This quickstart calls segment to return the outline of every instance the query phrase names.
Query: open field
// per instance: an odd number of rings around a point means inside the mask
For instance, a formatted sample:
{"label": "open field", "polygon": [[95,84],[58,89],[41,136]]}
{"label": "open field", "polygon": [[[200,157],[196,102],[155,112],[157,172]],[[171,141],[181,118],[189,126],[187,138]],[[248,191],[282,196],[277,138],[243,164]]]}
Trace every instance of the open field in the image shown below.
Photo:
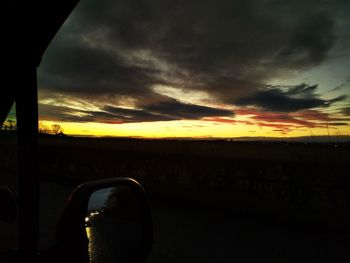
{"label": "open field", "polygon": [[[153,215],[155,242],[152,252],[147,262],[286,262],[349,262],[350,204],[349,190],[350,180],[347,173],[350,147],[345,144],[336,146],[311,144],[255,143],[212,141],[186,141],[56,138],[40,138],[40,164],[41,190],[40,239],[42,247],[46,247],[52,239],[65,200],[74,187],[82,182],[106,177],[125,176],[134,178],[141,182],[149,193]],[[0,182],[15,185],[16,145],[14,138],[0,138],[0,167],[1,175]],[[6,227],[5,244],[14,243],[16,236],[12,228]]]}
{"label": "open field", "polygon": [[[145,187],[151,198],[166,198],[175,202],[226,209],[241,213],[252,213],[275,218],[286,217],[297,220],[311,220],[312,222],[334,226],[346,231],[350,230],[350,194],[348,190],[350,185],[349,168],[350,146],[345,144],[336,146],[323,144],[254,143],[218,141],[192,141],[158,140],[77,138],[52,138],[40,138],[40,175],[43,180],[74,184],[100,178],[120,176],[131,177],[141,182]],[[15,140],[11,143],[1,141],[1,170],[5,173],[14,173],[15,159]]]}

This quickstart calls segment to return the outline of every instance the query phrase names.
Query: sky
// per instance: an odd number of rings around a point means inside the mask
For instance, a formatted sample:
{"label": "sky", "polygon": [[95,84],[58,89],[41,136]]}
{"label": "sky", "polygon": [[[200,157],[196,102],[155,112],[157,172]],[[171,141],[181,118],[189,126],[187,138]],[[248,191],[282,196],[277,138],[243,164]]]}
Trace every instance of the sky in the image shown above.
{"label": "sky", "polygon": [[82,0],[60,30],[45,53],[38,71],[39,97],[39,117],[42,125],[60,124],[66,134],[101,136],[162,137],[198,137],[203,138],[222,137],[226,138],[251,136],[284,137],[324,135],[349,135],[350,129],[350,2],[345,0],[298,0],[294,1],[278,0],[200,0],[187,1],[161,0]]}

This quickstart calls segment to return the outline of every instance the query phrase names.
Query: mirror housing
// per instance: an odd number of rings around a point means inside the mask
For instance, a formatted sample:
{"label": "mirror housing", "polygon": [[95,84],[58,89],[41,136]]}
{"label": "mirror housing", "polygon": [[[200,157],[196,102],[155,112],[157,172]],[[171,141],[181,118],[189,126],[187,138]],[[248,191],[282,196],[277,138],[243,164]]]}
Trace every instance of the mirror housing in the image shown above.
{"label": "mirror housing", "polygon": [[57,262],[62,262],[62,260],[67,260],[77,262],[89,262],[88,246],[89,242],[86,233],[86,217],[91,196],[98,191],[102,189],[124,187],[130,190],[136,198],[138,205],[138,211],[140,227],[141,246],[138,251],[133,251],[133,260],[130,262],[144,262],[148,257],[152,247],[153,241],[153,230],[151,213],[146,193],[142,186],[135,180],[128,178],[112,178],[108,179],[100,180],[85,183],[77,187],[69,197],[56,232],[56,240],[58,241],[57,254],[64,258],[57,259]]}
{"label": "mirror housing", "polygon": [[13,223],[16,221],[18,213],[18,205],[17,198],[15,194],[9,187],[5,186],[0,186],[0,197],[1,203],[0,216],[0,220],[5,222],[8,223]]}

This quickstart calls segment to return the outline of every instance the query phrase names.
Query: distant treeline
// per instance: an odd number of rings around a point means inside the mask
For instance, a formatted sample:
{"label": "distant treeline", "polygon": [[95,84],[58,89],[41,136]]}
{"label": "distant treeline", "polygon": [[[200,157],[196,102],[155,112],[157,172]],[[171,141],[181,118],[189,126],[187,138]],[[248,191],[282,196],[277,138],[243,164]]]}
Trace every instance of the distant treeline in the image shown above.
{"label": "distant treeline", "polygon": [[[49,127],[40,122],[38,132],[39,132],[39,136],[53,136],[51,135],[58,136],[62,136],[66,137],[66,134],[64,134],[64,131],[60,124],[54,124]],[[1,126],[0,129],[0,135],[15,135],[17,130],[17,125],[16,121],[7,119]]]}

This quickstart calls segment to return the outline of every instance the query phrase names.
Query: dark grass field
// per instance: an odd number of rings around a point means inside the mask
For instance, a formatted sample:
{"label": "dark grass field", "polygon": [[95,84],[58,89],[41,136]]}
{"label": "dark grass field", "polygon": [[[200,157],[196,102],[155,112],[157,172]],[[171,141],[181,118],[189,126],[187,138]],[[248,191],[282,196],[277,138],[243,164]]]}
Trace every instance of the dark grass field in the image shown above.
{"label": "dark grass field", "polygon": [[[350,179],[349,172],[350,148],[348,144],[338,145],[319,144],[251,142],[166,140],[119,139],[89,138],[60,138],[50,137],[40,139],[40,177],[44,180],[76,185],[85,181],[111,177],[131,177],[141,182],[147,190],[151,198],[168,198],[172,200],[183,200],[201,205],[233,209],[238,212],[286,215],[290,217],[310,219],[345,227],[349,223],[350,195]],[[5,174],[15,174],[15,140],[1,139],[1,170]]]}
{"label": "dark grass field", "polygon": [[[211,141],[193,141],[85,138],[49,138],[40,138],[40,176],[45,185],[61,185],[65,190],[56,191],[58,197],[60,192],[67,193],[81,182],[110,177],[131,177],[142,183],[148,192],[153,209],[156,239],[155,246],[150,262],[210,262],[218,257],[222,259],[230,255],[230,245],[235,244],[237,251],[230,256],[233,261],[240,254],[238,262],[264,262],[270,258],[270,262],[333,262],[339,256],[345,257],[350,246],[348,237],[350,233],[350,178],[348,174],[350,155],[350,145],[306,144]],[[16,156],[15,152],[16,146],[15,139],[0,139],[1,154],[0,169],[5,177],[15,173]],[[208,255],[198,258],[201,249],[207,247]],[[248,251],[258,251],[262,258],[257,258]],[[63,203],[65,196],[59,197],[54,203]],[[45,196],[50,196],[53,192],[44,188]],[[49,200],[41,206],[49,210]],[[51,215],[44,214],[43,218],[51,218]],[[347,262],[348,258],[338,262]]]}

